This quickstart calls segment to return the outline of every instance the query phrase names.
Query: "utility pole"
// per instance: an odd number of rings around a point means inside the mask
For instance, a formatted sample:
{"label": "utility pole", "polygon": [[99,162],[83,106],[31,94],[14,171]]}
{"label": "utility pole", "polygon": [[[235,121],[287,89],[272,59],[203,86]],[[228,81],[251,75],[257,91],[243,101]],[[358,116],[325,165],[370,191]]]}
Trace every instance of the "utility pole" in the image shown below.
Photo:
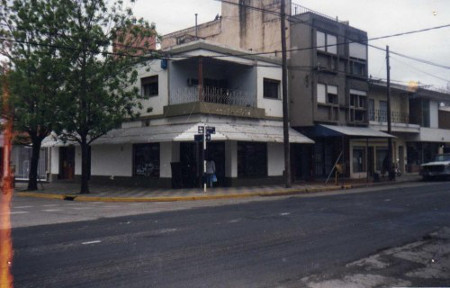
{"label": "utility pole", "polygon": [[198,13],[195,13],[195,37],[197,41],[198,39],[198,23],[197,21]]}
{"label": "utility pole", "polygon": [[[389,46],[386,46],[386,56],[387,78],[387,116],[388,134],[392,135],[391,134],[391,101],[390,80],[390,72],[389,51]],[[388,167],[388,171],[389,179],[391,180],[395,180],[395,173],[392,166],[394,162],[393,155],[393,148],[392,139],[390,136],[388,139],[388,161],[389,159]]]}
{"label": "utility pole", "polygon": [[281,16],[281,33],[282,55],[282,79],[283,121],[283,133],[284,147],[285,169],[285,184],[286,188],[291,187],[291,179],[290,156],[289,129],[289,118],[287,84],[287,68],[286,45],[286,27],[285,0],[281,0],[280,10]]}

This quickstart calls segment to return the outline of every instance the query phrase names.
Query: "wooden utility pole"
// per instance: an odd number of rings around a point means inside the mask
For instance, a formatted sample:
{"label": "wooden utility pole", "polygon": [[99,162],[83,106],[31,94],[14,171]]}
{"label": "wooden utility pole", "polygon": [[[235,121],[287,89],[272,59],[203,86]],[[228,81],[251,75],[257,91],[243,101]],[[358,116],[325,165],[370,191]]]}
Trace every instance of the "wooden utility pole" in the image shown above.
{"label": "wooden utility pole", "polygon": [[[387,78],[387,118],[388,134],[391,135],[391,101],[390,80],[390,72],[389,51],[389,46],[386,46],[386,56]],[[388,171],[389,179],[391,180],[395,180],[395,173],[393,170],[393,166],[392,166],[394,162],[393,155],[393,148],[392,139],[390,136],[388,139],[388,161],[389,159],[388,167]]]}
{"label": "wooden utility pole", "polygon": [[282,83],[283,117],[283,133],[284,147],[285,169],[285,185],[287,188],[291,187],[291,179],[290,156],[289,129],[289,118],[287,84],[287,67],[286,44],[286,27],[285,0],[281,0],[280,10],[281,14],[281,33],[282,55]]}

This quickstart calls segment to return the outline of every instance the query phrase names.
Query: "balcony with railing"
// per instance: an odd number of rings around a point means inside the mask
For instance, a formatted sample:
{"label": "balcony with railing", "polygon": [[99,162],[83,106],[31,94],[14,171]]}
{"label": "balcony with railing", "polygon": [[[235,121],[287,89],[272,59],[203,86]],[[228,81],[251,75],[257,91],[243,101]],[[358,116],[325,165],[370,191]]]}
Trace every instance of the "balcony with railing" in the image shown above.
{"label": "balcony with railing", "polygon": [[175,116],[195,114],[212,114],[228,116],[237,116],[255,118],[260,118],[265,116],[265,110],[257,107],[257,93],[256,68],[252,65],[246,65],[229,61],[199,57],[195,57],[184,60],[176,61],[171,68],[168,105],[164,107],[164,112],[166,116]]}
{"label": "balcony with railing", "polygon": [[[392,131],[396,132],[411,133],[418,133],[420,130],[420,125],[410,124],[410,119],[409,114],[397,111],[391,111],[391,121]],[[369,110],[369,116],[370,126],[379,129],[377,130],[387,131],[387,127],[388,125],[387,120],[387,115],[388,115],[386,110],[380,110],[377,109],[373,110]]]}
{"label": "balcony with railing", "polygon": [[[374,109],[376,110],[369,111],[369,120],[382,123],[383,122],[387,122],[387,112],[386,110],[382,110]],[[409,123],[409,114],[396,111],[391,111],[391,123]]]}
{"label": "balcony with railing", "polygon": [[189,103],[200,102],[228,105],[246,107],[255,107],[255,100],[250,93],[241,90],[235,89],[230,89],[214,87],[210,87],[206,86],[201,89],[197,86],[193,87],[187,87],[177,88],[171,96],[170,99],[170,104],[172,105]]}
{"label": "balcony with railing", "polygon": [[250,93],[242,90],[206,86],[204,87],[195,86],[193,87],[180,87],[173,90],[169,98],[169,105],[164,107],[165,116],[177,116],[191,114],[211,114],[227,116],[236,116],[252,118],[263,118],[266,110],[256,107],[256,97]]}

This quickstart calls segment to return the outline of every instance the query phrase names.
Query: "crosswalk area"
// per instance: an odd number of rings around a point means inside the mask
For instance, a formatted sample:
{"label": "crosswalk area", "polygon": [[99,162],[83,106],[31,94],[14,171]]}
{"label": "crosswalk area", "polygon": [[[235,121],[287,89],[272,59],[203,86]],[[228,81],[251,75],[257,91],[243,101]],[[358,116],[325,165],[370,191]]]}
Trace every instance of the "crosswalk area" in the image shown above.
{"label": "crosswalk area", "polygon": [[[166,202],[83,202],[27,197],[13,197],[13,198],[10,213],[12,227],[15,228],[66,223],[81,221],[97,220],[103,218],[108,218],[129,216],[164,212],[214,206],[231,205],[238,203],[253,201],[263,201],[269,198],[259,198],[258,200],[253,198],[237,199],[225,199],[206,201],[188,201]],[[4,224],[0,223],[0,228]]]}

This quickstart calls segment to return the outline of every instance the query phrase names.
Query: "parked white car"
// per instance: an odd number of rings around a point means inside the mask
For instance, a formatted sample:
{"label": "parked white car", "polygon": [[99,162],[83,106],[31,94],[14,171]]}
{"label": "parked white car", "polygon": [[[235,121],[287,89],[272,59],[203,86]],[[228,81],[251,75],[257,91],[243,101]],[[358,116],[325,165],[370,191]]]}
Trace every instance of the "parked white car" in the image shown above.
{"label": "parked white car", "polygon": [[428,180],[432,178],[445,177],[450,176],[450,154],[438,154],[437,156],[436,154],[434,161],[422,164],[421,167],[421,174],[424,180]]}

